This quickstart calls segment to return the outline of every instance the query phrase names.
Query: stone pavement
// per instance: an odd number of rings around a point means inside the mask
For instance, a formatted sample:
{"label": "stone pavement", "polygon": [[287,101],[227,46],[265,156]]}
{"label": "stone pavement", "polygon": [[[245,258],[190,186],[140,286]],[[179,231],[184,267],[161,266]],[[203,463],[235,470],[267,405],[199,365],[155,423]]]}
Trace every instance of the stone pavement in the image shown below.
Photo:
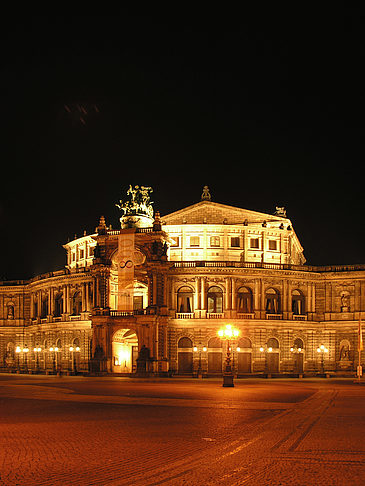
{"label": "stone pavement", "polygon": [[24,377],[0,376],[0,463],[1,485],[179,485],[293,485],[363,485],[365,476],[365,416],[365,387],[348,380],[238,380],[234,389],[222,388],[219,380],[166,380],[147,382],[141,380],[65,377]]}

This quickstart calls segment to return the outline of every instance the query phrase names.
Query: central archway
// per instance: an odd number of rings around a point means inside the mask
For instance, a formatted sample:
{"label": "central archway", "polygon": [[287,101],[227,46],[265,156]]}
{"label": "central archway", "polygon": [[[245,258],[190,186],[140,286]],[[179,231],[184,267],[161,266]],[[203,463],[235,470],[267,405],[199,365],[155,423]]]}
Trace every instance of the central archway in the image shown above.
{"label": "central archway", "polygon": [[138,355],[138,338],[135,331],[130,329],[121,329],[116,331],[113,337],[112,346],[113,363],[112,361],[113,372],[118,373],[132,373],[136,371],[136,362]]}

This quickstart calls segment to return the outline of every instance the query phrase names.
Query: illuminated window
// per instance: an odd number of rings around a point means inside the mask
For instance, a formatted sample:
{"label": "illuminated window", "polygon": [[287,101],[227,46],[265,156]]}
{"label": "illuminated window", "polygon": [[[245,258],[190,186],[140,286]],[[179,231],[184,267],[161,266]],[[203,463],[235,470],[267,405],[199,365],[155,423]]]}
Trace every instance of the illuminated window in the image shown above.
{"label": "illuminated window", "polygon": [[250,241],[250,248],[258,249],[259,247],[259,238],[251,238]]}
{"label": "illuminated window", "polygon": [[207,299],[207,308],[208,306],[207,312],[210,313],[222,313],[223,311],[223,293],[222,289],[216,286],[215,286],[208,288]]}
{"label": "illuminated window", "polygon": [[277,241],[275,240],[269,240],[269,250],[277,250]]}
{"label": "illuminated window", "polygon": [[133,308],[135,311],[142,310],[143,308],[143,296],[134,295],[133,298]]}
{"label": "illuminated window", "polygon": [[249,288],[245,287],[242,287],[238,289],[237,296],[237,308],[238,312],[245,313],[251,313],[252,311],[253,305],[253,299],[252,292]]}
{"label": "illuminated window", "polygon": [[211,236],[210,239],[210,246],[213,247],[219,247],[220,245],[220,237],[218,236]]}
{"label": "illuminated window", "polygon": [[280,295],[279,293],[276,289],[270,288],[266,290],[265,295],[265,309],[267,314],[276,314],[280,313]]}
{"label": "illuminated window", "polygon": [[193,292],[191,288],[186,286],[179,288],[177,298],[178,296],[178,304],[177,311],[180,313],[192,313],[193,309]]}
{"label": "illuminated window", "polygon": [[199,247],[200,245],[200,238],[197,236],[191,236],[190,239],[190,247]]}
{"label": "illuminated window", "polygon": [[172,242],[171,247],[180,247],[180,237],[178,236],[173,236],[173,244]]}
{"label": "illuminated window", "polygon": [[239,248],[240,246],[240,238],[238,237],[231,237],[231,247],[234,248]]}

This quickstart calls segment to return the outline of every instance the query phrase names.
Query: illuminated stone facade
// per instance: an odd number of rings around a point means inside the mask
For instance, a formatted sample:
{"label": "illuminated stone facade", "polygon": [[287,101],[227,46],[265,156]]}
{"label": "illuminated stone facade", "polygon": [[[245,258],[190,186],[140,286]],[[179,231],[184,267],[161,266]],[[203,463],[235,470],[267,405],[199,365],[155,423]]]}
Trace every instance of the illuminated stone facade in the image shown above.
{"label": "illuminated stone facade", "polygon": [[[130,200],[122,205],[121,230],[110,230],[102,217],[94,234],[84,236],[66,244],[67,262],[65,269],[25,281],[1,282],[0,289],[0,365],[2,371],[53,373],[57,372],[112,373],[212,375],[221,374],[226,350],[216,333],[223,325],[230,324],[240,330],[239,338],[232,343],[234,369],[238,376],[265,374],[308,375],[322,373],[353,374],[358,362],[358,323],[361,311],[365,312],[365,265],[315,267],[306,265],[302,247],[290,221],[281,207],[270,215],[211,202],[208,189],[204,188],[201,201],[181,210],[161,217],[157,212],[153,217],[149,196],[151,188],[129,188]],[[121,249],[125,241],[133,241],[133,250],[126,259]],[[318,352],[322,345],[328,352]],[[130,296],[131,307],[125,307]]]}

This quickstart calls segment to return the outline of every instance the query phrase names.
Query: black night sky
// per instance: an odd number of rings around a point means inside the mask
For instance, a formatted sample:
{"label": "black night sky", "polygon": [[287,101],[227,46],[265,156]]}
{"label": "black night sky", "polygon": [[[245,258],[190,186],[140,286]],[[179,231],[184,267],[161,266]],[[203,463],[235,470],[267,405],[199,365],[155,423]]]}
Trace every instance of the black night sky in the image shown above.
{"label": "black night sky", "polygon": [[0,279],[19,279],[62,268],[65,263],[63,243],[84,231],[93,232],[101,215],[115,228],[119,227],[119,210],[114,206],[124,195],[130,183],[153,186],[154,208],[163,215],[199,201],[203,185],[209,185],[213,201],[272,214],[277,206],[285,206],[304,249],[308,265],[364,263],[363,174],[365,121],[364,38],[364,15],[360,10],[350,9],[327,14],[320,18],[312,12],[287,12],[285,19],[277,12],[277,18],[246,15],[233,11],[198,16],[188,11],[163,17],[156,14],[103,16],[43,16],[3,20],[1,79],[2,142],[1,147],[2,172],[0,196],[1,248]]}

